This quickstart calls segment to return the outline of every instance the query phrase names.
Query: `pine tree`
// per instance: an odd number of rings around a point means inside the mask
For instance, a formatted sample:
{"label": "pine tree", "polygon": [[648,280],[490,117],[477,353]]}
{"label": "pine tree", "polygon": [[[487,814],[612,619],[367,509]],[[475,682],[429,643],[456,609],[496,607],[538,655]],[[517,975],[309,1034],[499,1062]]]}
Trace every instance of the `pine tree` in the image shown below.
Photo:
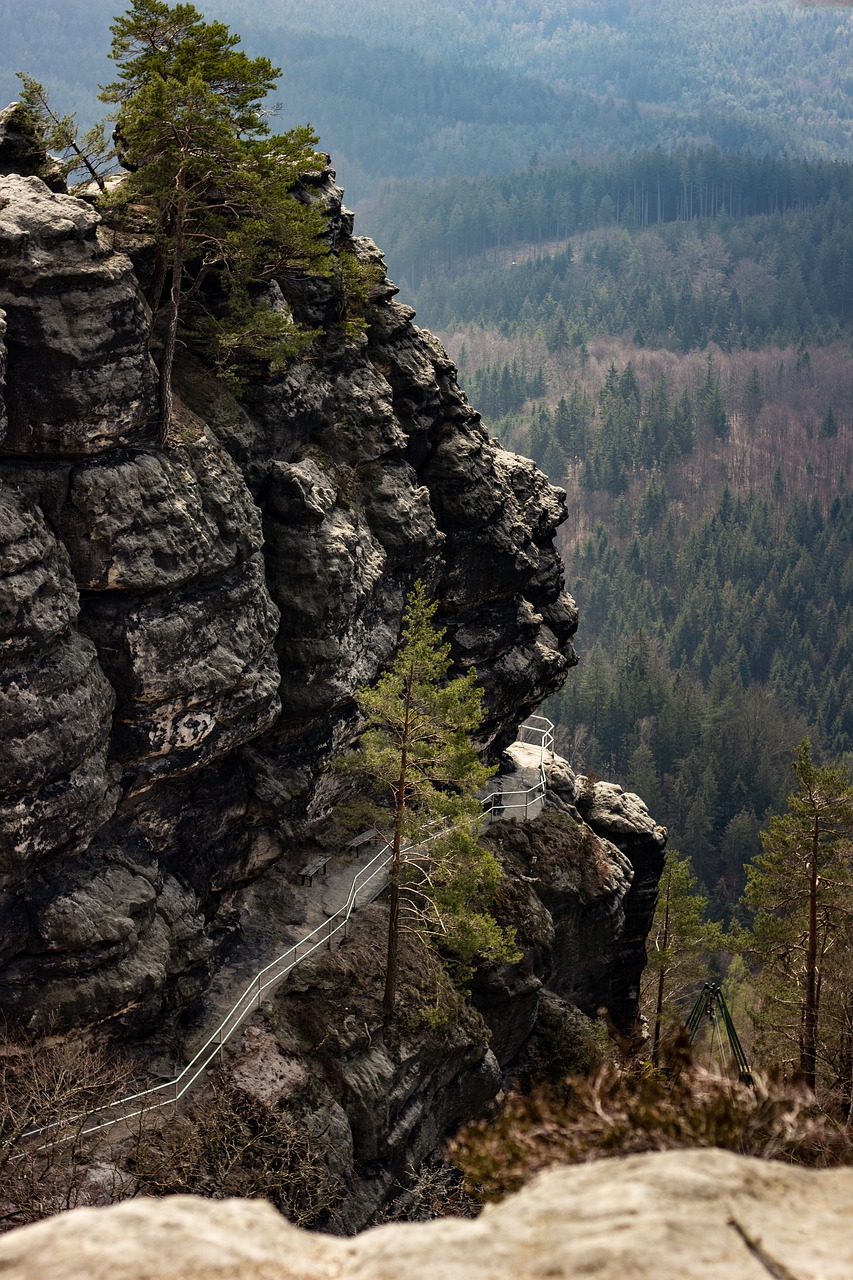
{"label": "pine tree", "polygon": [[482,721],[481,693],[474,670],[450,679],[450,647],[432,621],[437,605],[429,601],[422,583],[417,582],[410,596],[404,619],[403,640],[391,666],[375,686],[357,691],[356,700],[367,721],[359,750],[348,766],[390,799],[391,850],[386,978],[383,1005],[387,1017],[394,1015],[400,930],[405,927],[427,939],[439,939],[465,961],[476,955],[508,958],[514,956],[512,937],[498,926],[488,909],[490,895],[499,880],[499,867],[492,854],[480,848],[476,839],[483,810],[476,795],[492,772],[481,763],[470,738]]}
{"label": "pine tree", "polygon": [[[214,360],[221,372],[230,369],[237,351],[277,362],[301,348],[305,340],[285,312],[258,303],[257,287],[296,262],[321,268],[325,253],[318,239],[323,227],[319,214],[294,198],[292,190],[300,172],[316,162],[313,134],[305,127],[271,138],[262,102],[280,73],[265,57],[251,59],[238,49],[239,39],[221,22],[206,22],[191,4],[169,6],[161,0],[139,0],[113,24],[112,56],[119,69],[119,79],[102,90],[101,98],[116,105],[116,132],[122,161],[129,171],[111,201],[112,217],[131,206],[148,209],[158,255],[151,304],[158,311],[164,284],[168,284],[161,362],[161,443],[166,441],[171,415],[171,378],[179,326],[191,304],[196,313],[196,329],[213,348]],[[228,304],[217,309],[205,296],[212,278]]]}
{"label": "pine tree", "polygon": [[659,884],[656,912],[649,939],[650,944],[643,997],[644,1012],[652,1022],[652,1061],[657,1066],[662,1036],[667,1026],[684,1020],[686,1014],[685,1001],[706,977],[710,959],[723,945],[722,925],[706,919],[707,899],[698,892],[697,883],[689,858],[669,848]]}
{"label": "pine tree", "polygon": [[708,352],[705,377],[699,393],[699,400],[704,420],[711,427],[718,438],[727,440],[730,430],[730,426],[719,376],[714,360],[713,353]]}
{"label": "pine tree", "polygon": [[788,813],[774,817],[761,835],[763,850],[748,868],[744,903],[754,915],[752,929],[742,937],[745,953],[760,965],[757,981],[760,998],[759,1017],[766,1041],[778,1032],[809,1086],[815,1090],[819,1071],[834,1054],[825,1033],[826,1011],[845,998],[851,976],[848,969],[837,986],[828,980],[834,955],[848,939],[853,906],[850,862],[853,855],[853,781],[839,765],[816,766],[808,739],[801,741],[793,767],[799,788],[788,797]]}
{"label": "pine tree", "polygon": [[25,118],[43,152],[59,153],[58,165],[51,153],[45,178],[58,169],[65,182],[77,175],[80,181],[71,183],[72,191],[93,182],[103,191],[105,187],[105,176],[115,160],[115,149],[107,141],[103,124],[95,125],[80,137],[75,115],[60,115],[52,106],[43,85],[27,74],[19,72],[17,76],[22,86],[20,101]]}

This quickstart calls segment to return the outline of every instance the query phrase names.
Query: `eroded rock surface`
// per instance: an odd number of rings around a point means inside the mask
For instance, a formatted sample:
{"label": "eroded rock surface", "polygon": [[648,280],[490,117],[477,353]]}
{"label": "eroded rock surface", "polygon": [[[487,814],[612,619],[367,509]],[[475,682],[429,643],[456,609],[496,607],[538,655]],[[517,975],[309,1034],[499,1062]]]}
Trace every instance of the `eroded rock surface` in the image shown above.
{"label": "eroded rock surface", "polygon": [[[450,360],[375,270],[361,335],[352,329],[342,275],[281,277],[275,301],[323,335],[281,374],[254,367],[238,400],[187,351],[177,372],[178,412],[168,447],[154,444],[160,405],[148,343],[150,313],[134,268],[88,203],[50,191],[35,175],[0,176],[0,301],[7,323],[0,340],[0,490],[11,514],[0,530],[10,541],[3,562],[0,711],[10,727],[0,777],[0,831],[5,836],[0,918],[7,922],[0,979],[0,1012],[34,1029],[64,1030],[102,1021],[137,1033],[193,1000],[205,987],[214,946],[235,928],[234,892],[279,857],[300,857],[293,833],[328,813],[342,785],[331,766],[358,730],[353,690],[376,677],[397,644],[405,598],[417,576],[436,594],[459,669],[476,665],[489,710],[482,741],[496,751],[514,736],[516,723],[561,683],[575,657],[570,643],[577,621],[552,541],[565,499],[531,463],[499,449],[462,395]],[[305,176],[305,191],[325,210],[335,250],[376,269],[383,265],[375,244],[356,237],[330,169]],[[20,152],[11,116],[0,139],[3,164]],[[116,885],[125,885],[130,899],[122,909]]]}
{"label": "eroded rock surface", "polygon": [[[593,1066],[602,1050],[592,1021],[604,1006],[626,1016],[624,1031],[635,1033],[636,1005],[621,1004],[628,981],[639,981],[639,969],[626,973],[623,942],[626,926],[625,906],[634,882],[633,864],[625,854],[578,819],[550,808],[533,821],[494,823],[486,838],[503,863],[504,875],[494,909],[501,923],[513,929],[521,957],[513,963],[480,963],[472,977],[470,1005],[465,1003],[433,960],[404,933],[396,1017],[389,1022],[382,1011],[388,907],[381,903],[360,909],[350,925],[348,942],[337,952],[316,951],[269,998],[237,1046],[232,1078],[237,1087],[288,1111],[297,1125],[318,1132],[313,1149],[334,1177],[343,1176],[347,1195],[332,1207],[330,1226],[348,1233],[361,1229],[402,1192],[427,1155],[439,1151],[460,1120],[484,1113],[512,1081],[560,1077]],[[253,925],[287,916],[288,905],[275,897],[265,903],[260,885],[252,891]]]}
{"label": "eroded rock surface", "polygon": [[190,1197],[132,1201],[109,1209],[79,1209],[0,1238],[0,1268],[9,1280],[242,1280],[394,1280],[403,1274],[414,1280],[515,1280],[519,1277],[550,1277],[559,1280],[588,1276],[604,1280],[763,1280],[770,1276],[809,1280],[847,1280],[853,1272],[853,1238],[848,1227],[853,1207],[853,1170],[812,1171],[709,1149],[649,1154],[548,1171],[501,1204],[487,1207],[478,1219],[381,1226],[347,1242],[297,1230],[265,1204],[254,1201],[213,1202]]}
{"label": "eroded rock surface", "polygon": [[0,304],[7,312],[8,367],[6,396],[9,425],[4,448],[8,453],[81,455],[150,435],[154,370],[147,349],[147,313],[128,258],[113,252],[109,238],[100,231],[100,218],[84,201],[51,192],[38,177],[13,174],[3,177],[0,204]]}
{"label": "eroded rock surface", "polygon": [[76,628],[79,604],[66,550],[48,530],[41,512],[7,487],[0,485],[0,742],[0,905],[6,892],[16,896],[25,890],[32,872],[48,862],[83,851],[113,811],[117,797],[115,771],[106,763],[114,694],[99,665],[95,648]]}
{"label": "eroded rock surface", "polygon": [[[657,887],[662,869],[667,835],[666,830],[654,821],[641,798],[617,785],[577,777],[573,791],[574,805],[593,832],[611,841],[629,858],[633,871],[633,882],[624,902],[624,926],[620,936],[608,1009],[616,1024],[627,1034],[633,1035],[640,978],[646,961],[646,941],[653,919],[657,898]],[[562,789],[562,799],[568,798],[568,783]]]}
{"label": "eroded rock surface", "polygon": [[[10,176],[0,183],[0,291],[6,323],[1,354],[5,438],[0,445],[0,723],[6,747],[0,765],[0,917],[5,923],[0,1005],[11,1022],[56,1032],[120,1017],[131,1022],[196,997],[207,978],[211,946],[203,904],[215,874],[270,861],[245,849],[252,830],[245,794],[234,808],[218,774],[166,818],[151,780],[196,775],[270,727],[280,711],[275,645],[279,616],[266,588],[260,513],[235,462],[190,414],[186,439],[163,450],[152,446],[157,415],[156,374],[147,349],[148,312],[129,259],[115,251],[89,204],[50,192],[37,177]],[[231,850],[224,866],[203,846],[181,867],[178,816],[199,807],[209,811],[195,830]],[[144,904],[136,904],[130,885],[148,884]],[[209,863],[198,889],[194,868]]]}
{"label": "eroded rock surface", "polygon": [[333,953],[321,951],[294,971],[287,983],[265,1002],[262,1013],[237,1047],[234,1084],[254,1096],[291,1110],[297,1124],[318,1131],[313,1147],[331,1173],[342,1175],[345,1192],[332,1207],[331,1221],[336,1231],[351,1233],[361,1228],[402,1188],[426,1157],[441,1147],[447,1134],[465,1118],[481,1114],[502,1088],[501,1068],[491,1047],[487,1023],[456,993],[439,967],[405,936],[402,941],[396,1017],[389,1022],[382,1009],[387,911],[377,903],[358,912],[351,925],[347,944]]}

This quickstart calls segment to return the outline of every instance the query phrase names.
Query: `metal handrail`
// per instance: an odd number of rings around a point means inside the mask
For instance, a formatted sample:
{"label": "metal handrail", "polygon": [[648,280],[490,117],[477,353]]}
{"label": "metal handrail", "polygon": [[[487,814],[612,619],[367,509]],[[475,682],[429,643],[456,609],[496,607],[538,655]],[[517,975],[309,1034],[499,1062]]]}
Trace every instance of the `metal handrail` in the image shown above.
{"label": "metal handrail", "polygon": [[[540,716],[531,716],[519,727],[516,741],[525,745],[539,745],[540,751],[539,767],[540,775],[539,782],[532,787],[522,790],[492,792],[483,799],[482,803],[491,820],[495,808],[500,808],[501,812],[514,809],[524,809],[527,817],[530,804],[543,800],[547,791],[548,779],[545,761],[546,751],[553,755],[555,726],[548,718]],[[524,801],[507,803],[506,798],[510,796],[524,796]]]}
{"label": "metal handrail", "polygon": [[[179,1101],[207,1069],[238,1030],[250,1013],[260,1008],[263,995],[277,985],[299,965],[324,944],[331,950],[333,938],[346,931],[361,892],[384,872],[392,858],[391,844],[386,843],[370,862],[358,870],[352,880],[346,902],[339,910],[269,963],[257,973],[187,1065],[172,1079],[115,1100],[96,1109],[26,1131],[21,1139],[36,1138],[87,1120],[96,1122],[76,1132],[78,1137],[84,1137]],[[519,727],[517,741],[532,745],[521,735],[528,733],[538,740],[540,748],[540,778],[533,787],[509,792],[492,792],[482,800],[484,816],[489,822],[495,820],[495,810],[523,808],[527,814],[530,804],[544,798],[547,787],[545,751],[553,751],[554,725],[544,717],[532,716]],[[420,848],[444,834],[443,822],[441,828],[418,842],[415,848]],[[384,878],[380,884],[374,884],[363,905],[374,900],[385,886]],[[39,1150],[48,1148],[64,1140],[59,1136],[48,1140]],[[524,796],[524,803],[505,803],[506,796]],[[109,1114],[119,1108],[126,1108],[118,1114]]]}

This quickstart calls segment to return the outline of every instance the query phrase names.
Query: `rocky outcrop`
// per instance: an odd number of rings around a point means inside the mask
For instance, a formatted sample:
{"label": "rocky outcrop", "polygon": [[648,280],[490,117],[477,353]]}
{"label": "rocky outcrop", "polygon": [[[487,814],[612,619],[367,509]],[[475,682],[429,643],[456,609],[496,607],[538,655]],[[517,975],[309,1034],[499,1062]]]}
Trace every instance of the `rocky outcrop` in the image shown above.
{"label": "rocky outcrop", "polygon": [[147,352],[148,316],[128,259],[115,253],[93,210],[82,200],[50,193],[39,177],[12,175],[3,179],[0,194],[0,302],[7,312],[8,365],[6,395],[9,424],[4,448],[8,454],[78,456],[145,438],[152,428],[154,370]]}
{"label": "rocky outcrop", "polygon": [[[404,933],[397,1015],[389,1022],[382,1007],[388,908],[378,903],[359,911],[351,924],[347,943],[337,952],[317,951],[270,997],[237,1046],[229,1071],[236,1087],[290,1114],[299,1128],[316,1134],[313,1149],[333,1177],[343,1179],[348,1193],[332,1210],[330,1226],[347,1233],[362,1229],[404,1189],[427,1156],[439,1150],[462,1119],[484,1113],[511,1081],[562,1077],[586,1069],[600,1059],[602,1035],[592,1022],[603,1007],[621,1016],[620,1031],[637,1035],[637,1002],[625,999],[626,986],[638,983],[642,961],[625,945],[626,907],[637,878],[629,856],[578,818],[550,807],[534,821],[493,823],[486,838],[501,860],[504,874],[494,909],[502,924],[513,929],[521,956],[515,963],[480,963],[472,977],[470,1003],[464,1002],[434,958]],[[252,892],[253,928],[266,916],[270,928],[291,910],[277,894],[267,898],[257,889]],[[633,830],[637,848],[658,853],[665,834],[638,811]],[[566,786],[571,773],[558,757],[552,768]]]}
{"label": "rocky outcrop", "polygon": [[[115,771],[106,762],[115,695],[99,666],[94,646],[78,629],[79,602],[66,550],[47,528],[42,513],[23,498],[0,487],[0,727],[4,748],[0,761],[0,902],[15,918],[24,918],[19,899],[34,872],[48,863],[83,851],[113,812],[117,795]],[[20,941],[20,929],[0,930],[0,956]]]}
{"label": "rocky outcrop", "polygon": [[630,1037],[637,1035],[636,1012],[640,980],[646,961],[646,942],[654,915],[667,835],[666,830],[654,822],[641,798],[615,784],[593,781],[581,776],[572,785],[569,779],[555,786],[556,796],[571,804],[572,800],[587,825],[595,834],[608,839],[629,859],[632,870],[632,883],[623,905],[624,919],[610,969],[610,992],[607,1004],[609,1012],[617,1027]]}
{"label": "rocky outcrop", "polygon": [[[638,1042],[644,1034],[638,1015],[638,990],[646,960],[645,943],[652,921],[667,832],[653,821],[641,799],[614,786],[576,777],[566,761],[555,755],[549,764],[549,790],[545,813],[530,822],[503,821],[491,827],[485,841],[499,854],[505,873],[499,908],[501,922],[514,928],[524,955],[517,965],[480,966],[473,989],[473,999],[492,1032],[492,1047],[502,1066],[511,1066],[537,1024],[543,988],[570,1007],[565,1018],[572,1020],[571,1008],[593,1018],[604,1008],[618,1032]],[[551,1002],[552,1022],[558,1007]]]}
{"label": "rocky outcrop", "polygon": [[[488,838],[500,852],[507,878],[506,893],[513,897],[505,920],[512,923],[525,950],[525,968],[558,995],[594,1017],[602,1007],[611,1008],[614,983],[620,980],[617,958],[624,926],[625,901],[634,878],[631,863],[614,844],[594,834],[590,829],[548,809],[543,816],[529,823],[503,823],[493,828]],[[519,1017],[512,1001],[494,1001],[513,1035],[510,1045],[517,1051],[523,1042],[517,1039],[521,1026],[531,1030],[536,1016]],[[503,974],[498,970],[484,972],[500,989]]]}
{"label": "rocky outcrop", "polygon": [[440,966],[404,935],[400,956],[400,982],[395,1017],[390,1022],[381,1009],[388,914],[382,906],[375,905],[362,909],[352,923],[347,944],[332,953],[321,951],[294,971],[287,983],[264,1003],[263,1011],[242,1037],[231,1060],[228,1074],[238,1089],[292,1115],[296,1126],[314,1134],[312,1149],[346,1190],[332,1205],[329,1225],[337,1232],[350,1234],[364,1227],[408,1182],[427,1157],[441,1148],[447,1135],[469,1116],[482,1114],[502,1088],[502,1076],[484,1020],[456,992]]}
{"label": "rocky outcrop", "polygon": [[[483,744],[497,753],[526,714],[561,683],[572,661],[576,609],[565,592],[552,536],[564,513],[563,498],[530,463],[498,448],[458,388],[453,366],[434,339],[414,327],[411,310],[396,303],[375,245],[356,238],[330,169],[305,176],[304,194],[325,208],[333,250],[331,275],[281,277],[275,302],[323,335],[281,374],[254,367],[237,400],[189,350],[181,356],[174,430],[167,448],[156,447],[157,375],[147,351],[151,317],[135,269],[87,202],[52,192],[34,175],[0,177],[0,303],[7,320],[0,350],[0,484],[4,639],[0,640],[0,732],[11,746],[0,773],[2,836],[0,1013],[35,1030],[60,1032],[99,1021],[135,1033],[189,1003],[204,989],[216,944],[236,926],[235,892],[278,858],[300,856],[292,835],[326,814],[342,784],[331,766],[358,730],[352,692],[377,675],[397,643],[405,597],[417,576],[436,594],[459,669],[475,664],[487,697]],[[361,330],[350,313],[341,254],[372,279]],[[0,139],[0,161],[14,155],[13,120]]]}
{"label": "rocky outcrop", "polygon": [[43,175],[50,186],[58,190],[65,190],[65,184],[57,164],[51,162],[38,144],[28,123],[26,110],[21,103],[12,103],[0,112],[0,175]]}
{"label": "rocky outcrop", "polygon": [[133,1201],[108,1209],[81,1209],[13,1232],[0,1240],[0,1267],[7,1280],[196,1280],[393,1280],[403,1273],[415,1280],[439,1275],[450,1280],[513,1280],[518,1276],[595,1277],[604,1280],[765,1280],[769,1276],[814,1280],[843,1280],[853,1272],[853,1247],[849,1227],[853,1203],[853,1171],[846,1169],[813,1171],[712,1150],[648,1154],[549,1171],[499,1205],[489,1206],[477,1220],[446,1219],[422,1224],[391,1224],[346,1241],[300,1231],[258,1200],[213,1202],[191,1197]]}
{"label": "rocky outcrop", "polygon": [[[92,209],[83,202],[50,193],[36,177],[5,179],[0,204],[0,296],[6,315],[5,441],[0,445],[2,569],[0,730],[9,746],[0,775],[3,873],[0,916],[4,921],[0,1000],[6,1017],[39,1030],[61,1030],[193,998],[205,982],[211,947],[193,869],[169,865],[183,842],[162,810],[163,794],[145,804],[153,779],[192,777],[274,723],[279,711],[275,641],[279,614],[266,591],[260,515],[234,462],[196,423],[166,452],[150,447],[157,409],[155,372],[147,352],[147,311],[129,260],[114,251]],[[237,822],[220,779],[219,829]],[[235,841],[230,866],[248,863],[245,837]],[[196,864],[211,856],[205,847],[195,849]]]}

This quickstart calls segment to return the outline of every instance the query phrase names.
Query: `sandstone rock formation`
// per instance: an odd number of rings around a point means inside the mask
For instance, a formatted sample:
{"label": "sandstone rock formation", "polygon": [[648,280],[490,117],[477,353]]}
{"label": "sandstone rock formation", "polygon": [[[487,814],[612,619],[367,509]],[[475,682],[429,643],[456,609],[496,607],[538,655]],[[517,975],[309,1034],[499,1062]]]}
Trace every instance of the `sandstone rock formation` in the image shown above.
{"label": "sandstone rock formation", "polygon": [[[500,824],[488,838],[499,848],[516,899],[511,916],[528,952],[528,967],[552,992],[592,1017],[605,1007],[619,1030],[630,1039],[638,1035],[637,1004],[639,985],[646,959],[645,942],[652,921],[667,832],[655,824],[637,796],[633,848],[619,829],[618,815],[603,807],[596,826],[579,823],[549,806],[542,817],[527,824]],[[510,1020],[515,1037],[526,1021],[514,1011]],[[529,923],[540,920],[543,907],[547,917],[544,927],[533,924],[531,937],[525,933]],[[505,975],[496,973],[493,979],[501,985]],[[502,1014],[509,1017],[512,1001]]]}
{"label": "sandstone rock formation", "polygon": [[[465,1004],[440,972],[426,972],[423,954],[404,936],[401,955],[400,1006],[395,1023],[388,1025],[381,1006],[385,956],[385,908],[378,904],[360,909],[350,927],[348,943],[337,951],[318,950],[269,998],[232,1053],[230,1077],[241,1091],[293,1114],[297,1126],[313,1134],[312,1150],[347,1188],[332,1208],[329,1225],[348,1234],[363,1228],[409,1183],[412,1174],[462,1120],[485,1112],[508,1082],[534,1074],[561,1074],[591,1065],[597,1051],[591,1020],[603,1006],[615,1010],[624,1034],[636,1034],[636,1000],[626,994],[637,987],[645,958],[626,937],[626,913],[649,864],[661,857],[665,836],[636,800],[632,830],[635,863],[617,846],[619,817],[602,804],[599,830],[612,830],[613,841],[551,807],[530,823],[500,822],[491,827],[486,838],[502,859],[504,874],[497,910],[502,923],[514,928],[521,955],[517,963],[482,963],[472,978],[470,1006]],[[555,766],[566,786],[571,771],[558,757]],[[255,890],[254,911],[265,910]]]}
{"label": "sandstone rock formation", "polygon": [[847,1280],[853,1272],[853,1238],[848,1227],[853,1209],[853,1170],[811,1171],[710,1149],[642,1155],[545,1172],[518,1194],[486,1209],[476,1221],[453,1220],[382,1226],[347,1242],[300,1231],[287,1223],[268,1205],[254,1201],[213,1202],[189,1197],[135,1201],[107,1209],[79,1209],[0,1238],[0,1268],[6,1280],[226,1280],[395,1280],[402,1273],[414,1280],[515,1280],[519,1277],[595,1277],[599,1280],[686,1280]]}
{"label": "sandstone rock formation", "polygon": [[[0,574],[0,734],[9,746],[0,770],[0,1011],[12,1024],[55,1033],[103,1022],[126,1034],[142,1031],[193,1001],[205,988],[217,944],[234,928],[236,893],[278,858],[299,856],[290,837],[327,813],[341,783],[329,767],[357,731],[352,691],[378,674],[397,641],[405,596],[417,575],[437,594],[459,668],[476,665],[489,708],[482,743],[497,753],[526,714],[561,683],[571,663],[576,615],[552,541],[565,502],[530,462],[507,453],[489,438],[455,381],[455,369],[434,339],[418,330],[388,280],[374,284],[362,336],[348,328],[342,277],[281,277],[275,298],[323,336],[281,375],[254,368],[238,401],[187,351],[178,370],[176,429],[168,448],[156,448],[157,380],[148,351],[149,313],[135,268],[87,202],[50,191],[36,176],[0,176],[0,387]],[[381,266],[376,246],[356,238],[330,170],[305,176],[306,195],[325,208],[333,251]],[[20,152],[13,120],[4,124],[1,158],[8,171]]]}

